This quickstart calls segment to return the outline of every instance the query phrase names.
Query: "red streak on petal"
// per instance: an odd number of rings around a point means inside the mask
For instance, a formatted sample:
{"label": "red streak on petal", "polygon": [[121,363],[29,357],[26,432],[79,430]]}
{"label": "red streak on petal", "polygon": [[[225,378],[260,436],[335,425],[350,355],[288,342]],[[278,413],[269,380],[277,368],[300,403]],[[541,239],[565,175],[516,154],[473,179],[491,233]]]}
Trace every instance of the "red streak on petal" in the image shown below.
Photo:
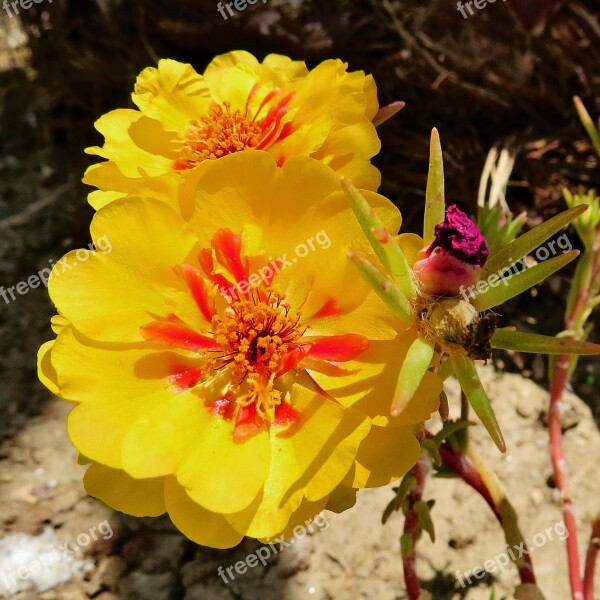
{"label": "red streak on petal", "polygon": [[336,362],[343,362],[351,360],[355,358],[366,351],[369,346],[369,342],[367,338],[363,336],[355,334],[344,334],[346,335],[334,336],[318,340],[312,344],[309,354],[311,358]]}
{"label": "red streak on petal", "polygon": [[[275,88],[266,95],[261,104],[255,115],[253,120],[256,121],[265,106],[275,97],[281,92],[281,88]],[[257,84],[260,88],[259,84],[256,83],[251,92],[249,97],[249,101],[251,100],[252,96],[257,92]]]}
{"label": "red streak on petal", "polygon": [[295,423],[299,420],[301,416],[301,412],[295,409],[290,405],[285,402],[275,407],[275,417],[273,425],[279,427],[283,427],[291,425]]}
{"label": "red streak on petal", "polygon": [[242,261],[241,254],[242,239],[240,234],[235,234],[229,229],[222,228],[217,231],[212,239],[211,244],[216,254],[217,261],[231,273],[237,282],[246,281],[249,276],[249,267],[248,260]]}
{"label": "red streak on petal", "polygon": [[204,404],[209,409],[212,414],[217,415],[228,421],[233,419],[236,405],[234,400],[230,397],[225,396],[214,401],[209,401]]}
{"label": "red streak on petal", "polygon": [[278,167],[283,167],[286,162],[287,158],[287,157],[282,155],[277,159],[276,163]]}
{"label": "red streak on petal", "polygon": [[201,378],[203,373],[199,367],[190,367],[186,365],[174,365],[169,368],[170,374],[167,378],[170,389],[175,392],[183,392],[195,386]]}
{"label": "red streak on petal", "polygon": [[208,295],[208,289],[207,282],[198,269],[188,264],[181,264],[174,268],[176,274],[185,280],[191,292],[194,299],[206,321],[210,323],[212,318],[216,313],[214,302]]}
{"label": "red streak on petal", "polygon": [[237,417],[233,433],[233,437],[234,441],[242,441],[251,435],[259,431],[264,426],[264,422],[258,415],[255,404],[250,404],[250,405],[240,407]]}
{"label": "red streak on petal", "polygon": [[278,138],[278,142],[283,140],[293,133],[294,129],[293,123],[289,122],[284,125],[284,126]]}
{"label": "red streak on petal", "polygon": [[221,291],[228,288],[232,285],[230,281],[220,274],[214,274],[214,263],[211,249],[203,249],[199,251],[198,258],[199,263],[202,270],[211,281],[221,289]]}
{"label": "red streak on petal", "polygon": [[178,323],[163,321],[157,321],[145,325],[140,328],[143,337],[148,341],[159,344],[164,346],[192,350],[216,349],[220,347],[214,339],[195,332],[182,323]]}
{"label": "red streak on petal", "polygon": [[247,99],[246,106],[246,114],[247,116],[248,107],[251,102],[260,89],[261,86],[259,82],[255,83],[250,92]]}
{"label": "red streak on petal", "polygon": [[173,169],[178,171],[190,169],[194,166],[187,161],[180,159],[176,159],[173,163]]}
{"label": "red streak on petal", "polygon": [[342,311],[338,304],[336,299],[332,297],[327,300],[323,305],[313,316],[313,318],[321,318],[340,315],[342,314]]}
{"label": "red streak on petal", "polygon": [[277,373],[277,377],[281,376],[293,369],[310,353],[310,346],[308,343],[289,352],[281,359]]}

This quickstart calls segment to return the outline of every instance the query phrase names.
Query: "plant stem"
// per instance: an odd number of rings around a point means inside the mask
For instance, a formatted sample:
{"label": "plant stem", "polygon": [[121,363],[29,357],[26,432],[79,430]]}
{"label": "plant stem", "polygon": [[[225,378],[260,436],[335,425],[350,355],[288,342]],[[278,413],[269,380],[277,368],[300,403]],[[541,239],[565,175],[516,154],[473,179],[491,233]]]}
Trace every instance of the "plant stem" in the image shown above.
{"label": "plant stem", "polygon": [[[575,514],[575,505],[571,493],[567,463],[564,456],[562,429],[562,397],[569,380],[571,358],[567,356],[558,356],[552,373],[550,387],[550,403],[548,421],[550,444],[550,453],[555,483],[560,493],[563,517],[568,534],[566,540],[570,585],[573,600],[582,600],[584,596],[584,584],[582,579],[578,543],[578,535]],[[583,327],[583,323],[578,323],[580,317],[586,310],[594,290],[595,280],[600,271],[600,254],[597,243],[592,256],[584,254],[581,260],[591,260],[591,269],[582,271],[590,274],[583,282],[574,281],[573,285],[581,285],[571,309],[565,319],[565,330],[570,331]],[[587,595],[584,600],[593,600],[593,583]],[[580,331],[575,331],[576,336],[580,335]],[[597,241],[600,242],[600,234]]]}
{"label": "plant stem", "polygon": [[592,531],[588,548],[586,559],[584,579],[584,600],[594,600],[594,590],[595,568],[598,555],[600,548],[600,514],[593,524]]}
{"label": "plant stem", "polygon": [[516,561],[516,566],[518,570],[521,583],[535,584],[536,582],[533,566],[527,546],[516,524],[515,512],[508,500],[498,489],[492,489],[488,481],[491,476],[491,471],[483,474],[466,454],[455,450],[447,443],[443,443],[439,449],[442,461],[453,470],[455,474],[471,487],[485,500],[503,529],[507,542],[512,545],[516,542],[524,549],[523,556]]}
{"label": "plant stem", "polygon": [[568,534],[566,541],[570,583],[573,600],[581,600],[583,596],[583,583],[581,577],[578,543],[578,538],[574,503],[571,495],[569,481],[567,465],[563,451],[561,418],[562,394],[567,383],[570,362],[567,356],[559,356],[556,361],[555,368],[553,373],[550,391],[550,400],[549,419],[548,423],[550,440],[550,451],[555,483],[561,495],[562,511],[564,521]]}
{"label": "plant stem", "polygon": [[414,509],[414,505],[422,500],[424,491],[425,481],[430,468],[430,461],[424,452],[420,459],[410,472],[416,479],[417,483],[416,487],[411,491],[408,497],[408,508],[405,514],[404,531],[404,536],[410,536],[410,551],[403,555],[403,564],[404,576],[409,600],[418,600],[421,593],[421,588],[419,580],[416,573],[416,544],[420,534],[419,519],[418,515]]}

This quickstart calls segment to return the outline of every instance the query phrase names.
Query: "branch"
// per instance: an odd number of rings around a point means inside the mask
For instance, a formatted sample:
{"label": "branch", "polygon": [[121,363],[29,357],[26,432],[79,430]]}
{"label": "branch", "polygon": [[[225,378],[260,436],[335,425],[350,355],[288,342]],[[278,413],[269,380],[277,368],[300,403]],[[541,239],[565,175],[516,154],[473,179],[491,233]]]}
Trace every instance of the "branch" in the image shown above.
{"label": "branch", "polygon": [[447,442],[439,447],[440,455],[444,464],[451,468],[453,472],[472,488],[485,500],[504,531],[506,540],[511,545],[520,545],[526,551],[515,562],[519,575],[522,584],[535,584],[536,582],[532,561],[526,544],[517,524],[516,514],[513,507],[500,489],[499,485],[493,478],[493,474],[484,468],[464,453],[454,450]]}
{"label": "branch", "polygon": [[424,452],[417,463],[410,472],[415,478],[417,483],[415,488],[409,493],[408,500],[408,508],[405,513],[405,518],[403,539],[408,541],[402,548],[402,555],[404,576],[409,600],[418,600],[421,594],[421,587],[416,572],[416,544],[420,536],[420,525],[419,516],[414,508],[417,503],[422,501],[424,490],[425,480],[430,468],[430,463],[427,456]]}
{"label": "branch", "polygon": [[594,590],[595,568],[598,555],[600,548],[600,514],[593,524],[591,536],[586,558],[584,581],[584,600],[594,600]]}

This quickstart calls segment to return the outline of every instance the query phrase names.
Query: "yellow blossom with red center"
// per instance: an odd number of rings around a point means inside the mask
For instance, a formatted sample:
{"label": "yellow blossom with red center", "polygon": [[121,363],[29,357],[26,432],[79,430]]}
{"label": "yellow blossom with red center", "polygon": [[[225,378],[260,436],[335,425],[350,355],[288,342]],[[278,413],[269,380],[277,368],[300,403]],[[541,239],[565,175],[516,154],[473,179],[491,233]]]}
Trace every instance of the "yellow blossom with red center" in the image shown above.
{"label": "yellow blossom with red center", "polygon": [[[162,198],[153,183],[154,196],[128,197],[99,210],[90,226],[93,240],[107,234],[113,250],[108,254],[95,253],[77,268],[50,279],[49,292],[61,316],[54,322],[57,339],[42,346],[39,358],[40,379],[55,393],[76,404],[67,421],[70,438],[89,466],[84,481],[88,492],[118,510],[143,517],[168,513],[177,527],[198,543],[221,548],[236,545],[245,535],[260,538],[284,535],[325,508],[343,511],[357,488],[387,484],[406,473],[420,456],[415,431],[437,408],[442,383],[431,373],[424,378],[418,397],[398,418],[388,414],[396,373],[418,331],[398,324],[345,258],[349,248],[366,251],[359,226],[331,169],[307,157],[293,157],[281,167],[266,152],[248,151],[210,162],[193,186],[179,189],[183,198]],[[393,204],[373,192],[363,191],[388,229],[397,231],[401,218]],[[169,204],[187,207],[187,221]],[[311,194],[304,194],[302,182],[311,181]]]}
{"label": "yellow blossom with red center", "polygon": [[339,60],[327,60],[309,72],[304,62],[273,54],[267,56],[262,63],[246,51],[235,51],[216,57],[201,75],[190,65],[171,60],[160,60],[157,67],[146,68],[138,77],[132,98],[139,110],[121,109],[107,113],[97,121],[96,127],[105,139],[104,146],[87,148],[87,152],[107,159],[88,168],[83,181],[99,189],[89,195],[89,201],[95,209],[136,190],[136,186],[148,178],[174,172],[184,178],[188,171],[210,161],[248,149],[263,150],[271,154],[280,167],[292,156],[309,156],[327,165],[337,173],[349,177],[363,189],[377,190],[380,180],[379,171],[369,162],[381,147],[373,122],[378,110],[377,92],[373,78],[361,72],[348,72],[346,64]]}

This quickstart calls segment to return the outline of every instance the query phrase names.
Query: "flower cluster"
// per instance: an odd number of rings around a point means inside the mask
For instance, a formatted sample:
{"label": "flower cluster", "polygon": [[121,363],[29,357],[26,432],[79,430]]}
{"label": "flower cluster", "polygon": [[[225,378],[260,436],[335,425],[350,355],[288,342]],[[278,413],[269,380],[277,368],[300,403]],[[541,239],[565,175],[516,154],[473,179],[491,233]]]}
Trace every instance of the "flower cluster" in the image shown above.
{"label": "flower cluster", "polygon": [[[474,408],[500,447],[504,444],[490,404],[477,379],[472,359],[487,359],[492,347],[582,351],[566,339],[549,348],[547,339],[500,330],[487,311],[551,273],[576,255],[550,260],[469,304],[458,297],[459,285],[471,284],[563,226],[583,210],[576,208],[490,257],[486,241],[468,217],[454,206],[444,209],[438,153],[433,155],[424,237],[405,234],[395,239],[401,220],[397,207],[377,193],[379,174],[369,161],[381,148],[375,127],[398,108],[379,109],[374,80],[361,72],[349,72],[341,61],[325,61],[310,72],[303,63],[272,54],[261,63],[241,50],[215,58],[201,76],[189,65],[166,59],[139,75],[132,98],[139,110],[115,110],[95,124],[105,138],[104,146],[87,149],[106,160],[90,167],[83,180],[97,188],[88,199],[97,211],[91,225],[92,238],[111,237],[112,253],[96,253],[76,270],[49,280],[49,292],[59,314],[52,320],[56,338],[39,349],[39,377],[51,391],[76,405],[67,419],[69,435],[87,470],[83,481],[89,493],[116,509],[139,517],[168,514],[177,527],[193,541],[216,548],[234,547],[245,535],[261,539],[290,534],[293,528],[325,509],[340,511],[352,506],[357,489],[385,485],[402,477],[420,458],[423,423],[439,408],[443,379],[450,363]],[[332,243],[318,251],[286,260],[286,269],[264,269],[318,232],[324,230]],[[235,288],[257,273],[270,273],[232,297],[219,290]]]}

